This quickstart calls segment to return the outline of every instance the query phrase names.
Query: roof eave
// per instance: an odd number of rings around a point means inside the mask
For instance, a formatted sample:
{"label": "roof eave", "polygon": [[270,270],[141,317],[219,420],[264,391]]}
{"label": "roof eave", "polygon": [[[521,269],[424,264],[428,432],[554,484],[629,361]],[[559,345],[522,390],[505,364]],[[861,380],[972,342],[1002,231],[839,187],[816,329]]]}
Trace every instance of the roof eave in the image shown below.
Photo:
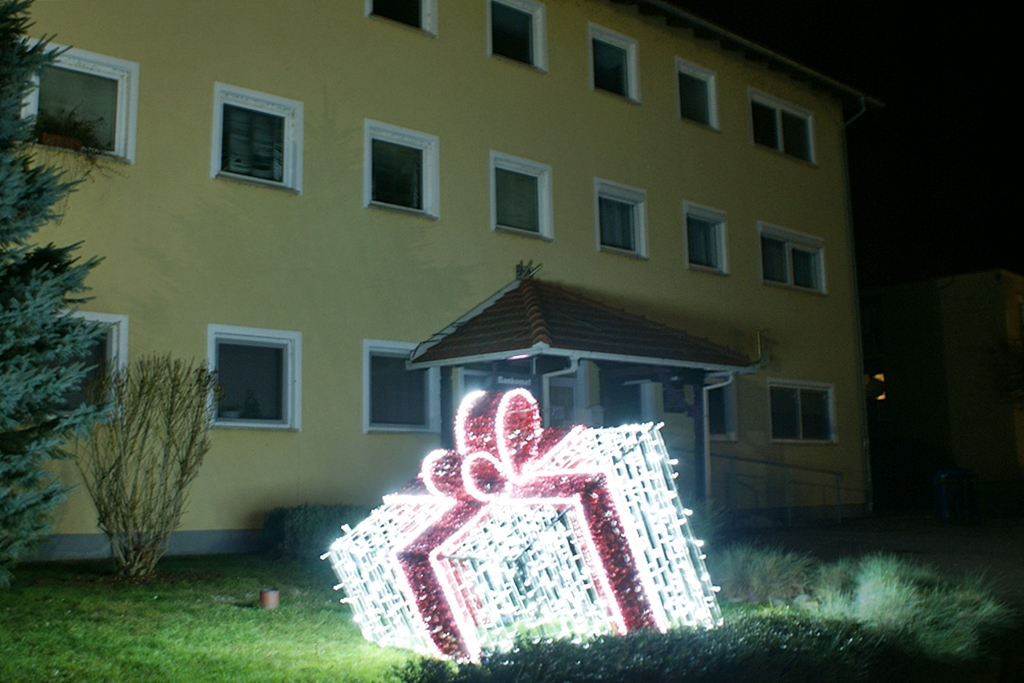
{"label": "roof eave", "polygon": [[536,356],[541,355],[588,360],[618,362],[634,364],[696,369],[712,372],[720,372],[740,374],[752,374],[758,371],[759,364],[735,365],[633,355],[598,352],[584,350],[555,348],[542,343],[527,348],[449,358],[420,362],[410,359],[407,363],[408,369],[420,369],[458,365],[465,365],[506,360],[515,356]]}
{"label": "roof eave", "polygon": [[721,42],[723,49],[731,49],[746,53],[750,57],[755,57],[765,61],[771,67],[786,72],[796,77],[805,79],[842,97],[876,107],[885,106],[881,101],[784,56],[750,41],[688,12],[664,0],[621,0],[652,11],[682,24],[695,31],[696,37],[710,37]]}

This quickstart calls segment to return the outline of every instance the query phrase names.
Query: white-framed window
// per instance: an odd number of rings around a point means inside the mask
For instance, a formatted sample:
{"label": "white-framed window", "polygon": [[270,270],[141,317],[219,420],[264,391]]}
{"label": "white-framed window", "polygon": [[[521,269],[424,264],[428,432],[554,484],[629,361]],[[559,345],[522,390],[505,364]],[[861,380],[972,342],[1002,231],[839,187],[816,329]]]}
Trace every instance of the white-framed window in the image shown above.
{"label": "white-framed window", "polygon": [[758,229],[761,247],[762,278],[763,282],[826,293],[824,262],[824,241],[817,237],[759,222]]}
{"label": "white-framed window", "polygon": [[424,214],[435,218],[439,217],[439,137],[376,121],[364,119],[364,206],[379,206],[402,209]]}
{"label": "white-framed window", "polygon": [[594,182],[596,235],[597,250],[647,257],[646,220],[646,192],[642,190],[606,180],[595,178]]}
{"label": "white-framed window", "polygon": [[728,273],[726,230],[726,215],[723,211],[683,201],[684,240],[687,266],[694,269],[715,271],[724,274]]}
{"label": "white-framed window", "polygon": [[551,188],[551,166],[492,151],[490,155],[491,183],[491,229],[542,237],[548,239],[553,239]]}
{"label": "white-framed window", "polygon": [[74,311],[71,315],[100,325],[102,330],[99,336],[95,338],[84,355],[79,360],[84,363],[87,373],[78,389],[67,394],[63,403],[67,409],[73,409],[88,400],[92,384],[101,376],[111,371],[124,369],[127,364],[128,332],[128,316],[87,311]]}
{"label": "white-framed window", "polygon": [[532,0],[485,0],[487,4],[488,20],[488,54],[501,56],[533,66],[542,71],[547,71],[546,22],[546,11],[543,3]]}
{"label": "white-framed window", "polygon": [[134,164],[136,147],[136,126],[139,74],[139,64],[75,48],[67,48],[50,42],[49,47],[63,51],[52,64],[44,67],[34,77],[38,86],[29,93],[23,104],[22,116],[36,116],[34,138],[39,144],[108,154]]}
{"label": "white-framed window", "polygon": [[715,129],[718,128],[716,81],[714,72],[677,57],[675,61],[677,76],[677,97],[679,108],[678,112],[681,119],[694,121]]}
{"label": "white-framed window", "polygon": [[756,90],[749,88],[752,133],[754,142],[811,163],[815,161],[813,141],[813,118],[811,112],[798,107]]}
{"label": "white-framed window", "polygon": [[382,340],[363,339],[363,433],[380,431],[421,432],[440,432],[440,384],[438,368],[410,370],[406,366],[406,361],[417,344]]}
{"label": "white-framed window", "polygon": [[632,38],[589,22],[588,27],[590,61],[591,65],[591,87],[621,95],[635,102],[640,103],[639,65],[638,58],[638,42]]}
{"label": "white-framed window", "polygon": [[770,431],[772,441],[790,441],[834,442],[836,438],[833,401],[833,388],[830,384],[775,379],[769,378],[768,384],[770,411]]}
{"label": "white-framed window", "polygon": [[218,177],[289,189],[301,194],[302,188],[303,125],[303,103],[218,82],[214,86],[214,108],[210,178]]}
{"label": "white-framed window", "polygon": [[392,20],[421,30],[435,36],[437,32],[437,0],[365,0],[365,16],[377,16]]}
{"label": "white-framed window", "polygon": [[736,421],[737,416],[735,382],[706,391],[707,399],[708,425],[709,435],[712,440],[727,441],[734,441],[738,439]]}
{"label": "white-framed window", "polygon": [[301,356],[302,336],[300,332],[211,324],[208,324],[208,361],[210,369],[215,372],[223,393],[216,407],[214,425],[224,427],[273,428],[299,430],[301,426]]}

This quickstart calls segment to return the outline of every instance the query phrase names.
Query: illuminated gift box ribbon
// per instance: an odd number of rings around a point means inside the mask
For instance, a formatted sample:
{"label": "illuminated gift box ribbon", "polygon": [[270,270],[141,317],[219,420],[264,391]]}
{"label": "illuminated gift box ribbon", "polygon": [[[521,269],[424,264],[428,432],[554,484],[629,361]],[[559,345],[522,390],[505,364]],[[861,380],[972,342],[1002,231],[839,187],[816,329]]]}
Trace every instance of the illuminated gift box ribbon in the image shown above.
{"label": "illuminated gift box ribbon", "polygon": [[474,393],[464,398],[456,417],[456,451],[435,450],[424,459],[419,476],[399,492],[384,497],[384,503],[354,529],[346,528],[327,553],[362,633],[374,643],[476,661],[484,648],[508,649],[523,634],[551,638],[576,638],[640,628],[715,627],[722,620],[699,541],[694,538],[675,488],[673,465],[656,425],[646,424],[606,428],[542,429],[535,399],[523,389],[504,394]]}
{"label": "illuminated gift box ribbon", "polygon": [[469,608],[460,608],[455,578],[441,560],[446,545],[456,536],[485,517],[491,505],[562,505],[570,512],[573,528],[596,588],[610,610],[610,617],[618,633],[662,626],[656,618],[615,497],[604,472],[556,468],[550,457],[561,449],[572,448],[574,439],[584,428],[579,426],[570,431],[540,428],[540,418],[535,399],[522,389],[501,394],[478,392],[468,397],[460,408],[456,426],[456,451],[435,450],[424,459],[420,477],[430,493],[455,500],[452,506],[410,542],[395,553],[419,613],[439,653],[459,659],[477,659],[479,652]]}

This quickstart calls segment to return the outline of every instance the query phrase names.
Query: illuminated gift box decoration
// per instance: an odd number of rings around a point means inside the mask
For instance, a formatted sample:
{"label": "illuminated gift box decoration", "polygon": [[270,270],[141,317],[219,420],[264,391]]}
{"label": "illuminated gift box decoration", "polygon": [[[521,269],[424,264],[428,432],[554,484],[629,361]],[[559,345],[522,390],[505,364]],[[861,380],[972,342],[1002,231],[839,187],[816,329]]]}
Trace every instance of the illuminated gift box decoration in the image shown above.
{"label": "illuminated gift box decoration", "polygon": [[455,418],[456,451],[434,450],[423,461],[420,475],[402,490],[384,498],[384,505],[332,544],[328,554],[363,636],[374,643],[463,660],[477,661],[483,649],[509,649],[517,637],[578,638],[612,632],[622,634],[639,628],[713,627],[722,623],[715,593],[703,561],[702,542],[694,538],[673,482],[675,475],[657,425],[647,424],[608,428],[542,429],[537,403],[528,391],[519,388],[506,393],[474,392],[464,399]]}

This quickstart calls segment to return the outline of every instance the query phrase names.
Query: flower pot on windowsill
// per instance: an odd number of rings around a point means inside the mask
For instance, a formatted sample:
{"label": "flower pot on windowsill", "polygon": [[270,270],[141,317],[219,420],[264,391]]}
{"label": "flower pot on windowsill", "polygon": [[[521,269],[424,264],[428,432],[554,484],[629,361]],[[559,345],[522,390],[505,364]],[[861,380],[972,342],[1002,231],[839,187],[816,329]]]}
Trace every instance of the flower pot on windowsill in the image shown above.
{"label": "flower pot on windowsill", "polygon": [[83,146],[81,139],[52,133],[42,132],[39,137],[39,142],[43,145],[68,149],[74,151],[80,151]]}

